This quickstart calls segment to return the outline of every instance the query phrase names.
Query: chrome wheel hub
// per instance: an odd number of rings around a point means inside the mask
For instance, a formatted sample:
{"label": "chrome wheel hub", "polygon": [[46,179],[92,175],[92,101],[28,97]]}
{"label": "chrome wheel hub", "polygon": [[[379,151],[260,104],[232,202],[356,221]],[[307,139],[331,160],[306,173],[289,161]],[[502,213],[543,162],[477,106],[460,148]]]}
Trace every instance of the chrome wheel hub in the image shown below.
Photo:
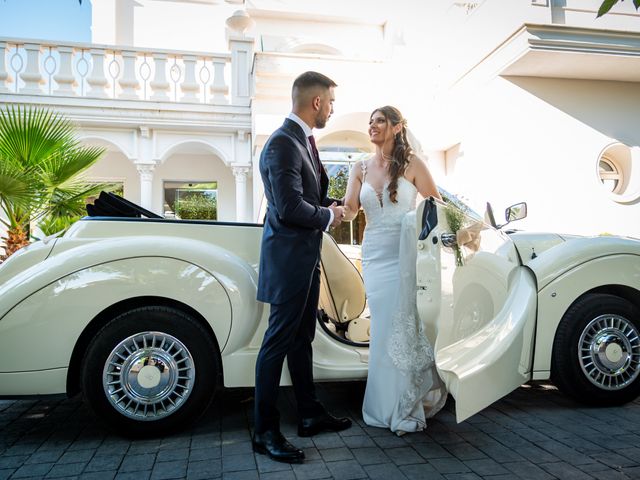
{"label": "chrome wheel hub", "polygon": [[602,389],[611,391],[623,389],[634,381],[640,373],[640,334],[634,325],[624,317],[617,315],[601,315],[590,322],[584,330],[579,340],[579,358],[581,369],[591,383]]}
{"label": "chrome wheel hub", "polygon": [[186,346],[173,336],[160,332],[142,332],[131,336],[119,343],[112,351],[108,357],[104,367],[102,380],[105,393],[109,402],[123,415],[141,421],[151,421],[166,417],[181,407],[191,393],[195,377],[195,368],[193,359]]}

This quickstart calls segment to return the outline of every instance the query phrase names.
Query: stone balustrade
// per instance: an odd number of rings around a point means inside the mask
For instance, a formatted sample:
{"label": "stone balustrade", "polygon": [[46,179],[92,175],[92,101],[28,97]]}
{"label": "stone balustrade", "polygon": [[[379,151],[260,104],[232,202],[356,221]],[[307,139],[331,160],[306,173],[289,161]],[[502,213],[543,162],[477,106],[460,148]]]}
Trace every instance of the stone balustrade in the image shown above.
{"label": "stone balustrade", "polygon": [[42,95],[148,101],[177,102],[223,105],[249,105],[249,95],[246,86],[251,84],[250,62],[246,58],[253,55],[253,43],[247,40],[230,41],[230,53],[207,53],[109,46],[93,44],[67,43],[11,39],[0,37],[0,94]]}

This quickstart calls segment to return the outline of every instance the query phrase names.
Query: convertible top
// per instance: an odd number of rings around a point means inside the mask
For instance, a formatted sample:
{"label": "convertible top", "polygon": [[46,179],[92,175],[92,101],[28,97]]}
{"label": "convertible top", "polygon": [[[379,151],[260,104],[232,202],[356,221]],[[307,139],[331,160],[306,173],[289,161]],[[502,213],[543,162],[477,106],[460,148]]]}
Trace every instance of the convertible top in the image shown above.
{"label": "convertible top", "polygon": [[138,205],[129,201],[122,197],[110,192],[101,191],[98,198],[91,204],[86,204],[86,209],[89,217],[113,217],[140,218],[142,217],[160,219],[165,218],[159,215],[145,209]]}

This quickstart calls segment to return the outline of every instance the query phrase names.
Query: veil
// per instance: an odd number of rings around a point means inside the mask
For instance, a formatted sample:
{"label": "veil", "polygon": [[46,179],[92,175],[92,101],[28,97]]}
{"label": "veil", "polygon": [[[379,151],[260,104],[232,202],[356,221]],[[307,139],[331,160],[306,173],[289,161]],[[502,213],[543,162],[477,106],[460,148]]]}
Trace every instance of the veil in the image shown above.
{"label": "veil", "polygon": [[411,210],[402,220],[399,254],[399,264],[400,274],[398,302],[392,320],[392,332],[387,345],[389,356],[396,367],[408,381],[406,390],[402,394],[400,401],[400,410],[405,417],[409,416],[419,402],[423,404],[426,418],[430,418],[444,406],[447,398],[446,388],[438,375],[435,365],[434,351],[427,338],[422,322],[419,317],[416,304],[417,286],[416,275],[417,245],[416,210]]}

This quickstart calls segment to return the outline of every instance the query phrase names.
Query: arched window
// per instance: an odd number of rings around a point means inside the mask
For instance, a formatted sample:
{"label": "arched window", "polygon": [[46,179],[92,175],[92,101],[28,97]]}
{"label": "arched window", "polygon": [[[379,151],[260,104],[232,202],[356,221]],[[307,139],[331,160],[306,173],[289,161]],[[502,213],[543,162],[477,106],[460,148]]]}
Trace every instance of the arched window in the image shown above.
{"label": "arched window", "polygon": [[612,193],[618,193],[623,184],[623,178],[619,168],[616,164],[616,162],[604,156],[600,158],[599,165],[599,178],[605,188]]}
{"label": "arched window", "polygon": [[598,178],[601,184],[606,190],[614,201],[621,203],[627,203],[636,201],[640,196],[640,155],[637,153],[640,151],[637,147],[633,149],[621,143],[618,143],[607,146],[601,153],[598,158],[597,170]]}

